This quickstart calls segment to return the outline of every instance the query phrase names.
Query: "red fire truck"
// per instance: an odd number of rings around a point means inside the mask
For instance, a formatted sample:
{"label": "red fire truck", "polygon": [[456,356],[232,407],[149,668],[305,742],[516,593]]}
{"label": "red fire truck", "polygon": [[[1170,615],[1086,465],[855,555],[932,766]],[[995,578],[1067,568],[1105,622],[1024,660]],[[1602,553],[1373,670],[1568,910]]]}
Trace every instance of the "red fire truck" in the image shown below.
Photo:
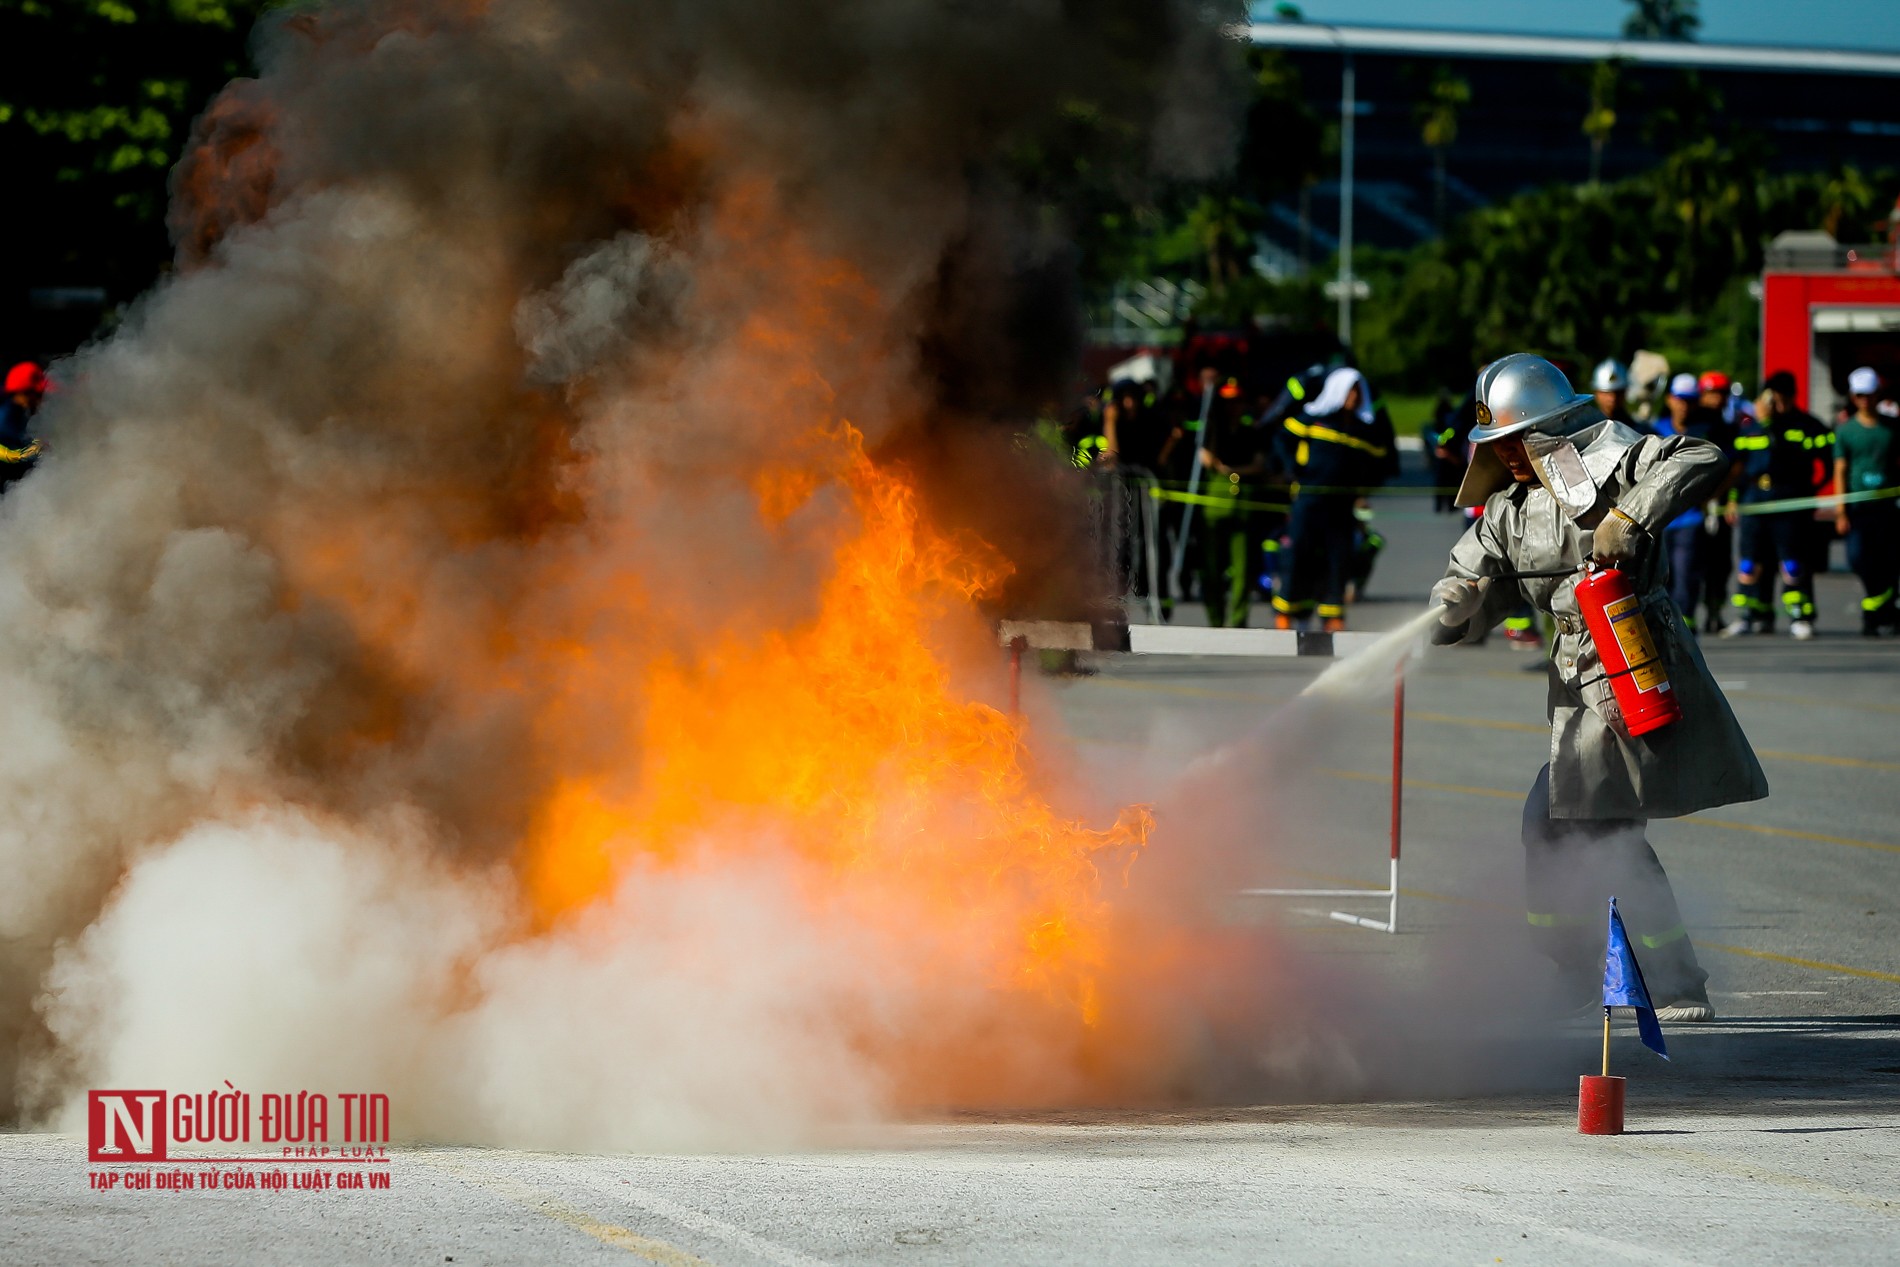
{"label": "red fire truck", "polygon": [[1817,417],[1830,423],[1845,400],[1847,375],[1862,364],[1877,369],[1890,390],[1900,386],[1900,243],[1856,247],[1840,244],[1825,232],[1789,232],[1779,235],[1767,250],[1762,286],[1762,375],[1789,369],[1798,381],[1800,403]]}

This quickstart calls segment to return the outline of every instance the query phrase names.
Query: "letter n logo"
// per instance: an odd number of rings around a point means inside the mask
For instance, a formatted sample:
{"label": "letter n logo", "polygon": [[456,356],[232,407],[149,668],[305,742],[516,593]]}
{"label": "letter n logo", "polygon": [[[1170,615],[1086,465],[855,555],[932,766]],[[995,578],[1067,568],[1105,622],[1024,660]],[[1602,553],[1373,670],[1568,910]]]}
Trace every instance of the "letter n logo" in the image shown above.
{"label": "letter n logo", "polygon": [[88,1159],[93,1162],[162,1162],[167,1160],[167,1094],[162,1091],[109,1091],[89,1090],[88,1095]]}

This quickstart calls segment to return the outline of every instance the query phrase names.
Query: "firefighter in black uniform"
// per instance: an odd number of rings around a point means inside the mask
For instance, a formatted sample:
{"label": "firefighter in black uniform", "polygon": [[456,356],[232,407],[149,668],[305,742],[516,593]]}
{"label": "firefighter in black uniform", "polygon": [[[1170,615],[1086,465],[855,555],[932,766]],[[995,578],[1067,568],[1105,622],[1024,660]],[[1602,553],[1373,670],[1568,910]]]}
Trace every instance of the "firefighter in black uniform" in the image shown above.
{"label": "firefighter in black uniform", "polygon": [[1304,417],[1288,417],[1279,438],[1283,462],[1295,480],[1289,530],[1292,557],[1283,590],[1273,597],[1276,627],[1288,630],[1317,612],[1326,630],[1334,632],[1344,629],[1346,587],[1354,566],[1355,502],[1363,492],[1388,480],[1396,469],[1396,447],[1390,424],[1375,412],[1364,377],[1355,368],[1334,369]]}
{"label": "firefighter in black uniform", "polygon": [[1456,512],[1455,493],[1463,478],[1468,465],[1467,437],[1476,420],[1476,396],[1468,393],[1463,401],[1454,405],[1448,398],[1441,397],[1431,419],[1425,424],[1424,443],[1432,458],[1433,508],[1435,512]]}
{"label": "firefighter in black uniform", "polygon": [[36,362],[23,362],[12,367],[5,375],[4,398],[0,400],[0,493],[34,468],[42,447],[41,443],[32,433],[32,421],[47,390],[47,377]]}
{"label": "firefighter in black uniform", "polygon": [[1262,430],[1253,414],[1243,412],[1239,382],[1230,378],[1219,388],[1200,436],[1203,502],[1199,504],[1200,591],[1211,627],[1246,627],[1254,584],[1253,565],[1257,520],[1252,508],[1260,496],[1259,484],[1269,468]]}
{"label": "firefighter in black uniform", "polygon": [[1815,609],[1810,572],[1815,526],[1810,511],[1796,510],[1763,514],[1745,513],[1745,507],[1766,502],[1817,496],[1831,468],[1834,433],[1794,404],[1796,385],[1792,374],[1784,370],[1769,376],[1754,419],[1744,417],[1734,445],[1743,471],[1730,495],[1726,515],[1737,531],[1736,591],[1731,599],[1731,620],[1722,631],[1723,637],[1773,633],[1775,625],[1775,574],[1779,570],[1781,607],[1790,619],[1790,634],[1797,639],[1812,638]]}

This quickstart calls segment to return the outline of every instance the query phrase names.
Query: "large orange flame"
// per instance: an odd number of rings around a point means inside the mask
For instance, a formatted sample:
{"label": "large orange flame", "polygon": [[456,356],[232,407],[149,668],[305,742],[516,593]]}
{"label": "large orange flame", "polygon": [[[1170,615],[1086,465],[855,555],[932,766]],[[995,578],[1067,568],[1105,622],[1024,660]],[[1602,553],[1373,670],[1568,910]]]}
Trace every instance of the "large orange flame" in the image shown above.
{"label": "large orange flame", "polygon": [[[509,539],[508,598],[431,602],[446,583],[419,539],[487,550],[496,529],[419,470],[412,496],[362,503],[318,533],[286,519],[282,545],[292,588],[341,610],[390,676],[438,709],[479,713],[499,697],[530,715],[536,741],[521,780],[532,789],[517,863],[532,927],[544,932],[610,917],[617,887],[655,869],[782,867],[815,926],[856,930],[856,944],[883,946],[910,1020],[827,1017],[878,1057],[896,1094],[927,1103],[966,1097],[1051,1099],[1092,1080],[1087,1065],[1115,1043],[1117,990],[1163,955],[1158,946],[1120,947],[1113,898],[1147,841],[1151,818],[1138,806],[1094,827],[1061,810],[1026,746],[1026,724],[998,707],[1004,661],[979,602],[1010,575],[1009,563],[982,541],[933,527],[913,479],[842,415],[853,400],[870,400],[879,437],[902,433],[903,373],[880,366],[870,391],[851,377],[901,344],[898,312],[840,254],[817,249],[760,183],[733,182],[677,248],[694,266],[692,322],[718,332],[694,342],[690,372],[669,364],[676,348],[645,349],[633,384],[583,385],[571,398],[579,441],[549,459],[550,483],[572,500],[543,537]],[[614,510],[657,490],[692,508],[691,496],[747,502],[746,531],[815,575],[782,610],[750,600],[712,617],[673,599],[658,575],[691,538],[649,539],[639,519]],[[691,398],[695,420],[770,419],[716,443],[664,413],[677,394]],[[399,742],[395,719],[366,716],[355,733],[366,747]],[[633,392],[635,414],[661,400],[651,434],[630,428],[618,392]]]}
{"label": "large orange flame", "polygon": [[[1107,958],[1100,861],[1109,854],[1124,868],[1148,834],[1147,812],[1132,809],[1106,830],[1091,829],[1058,815],[1033,787],[1019,720],[961,693],[930,640],[931,627],[1000,580],[1007,569],[978,543],[958,544],[934,534],[920,519],[914,490],[864,457],[856,433],[845,427],[837,440],[852,456],[847,478],[860,528],[838,552],[815,618],[795,628],[727,633],[690,662],[668,657],[645,666],[638,791],[622,800],[584,777],[560,782],[530,841],[530,884],[543,914],[566,912],[600,897],[631,858],[675,860],[695,842],[767,839],[794,850],[862,913],[927,920],[979,941],[996,989],[1031,991],[1069,1010],[1085,1025],[1096,1022],[1098,978]],[[789,474],[761,486],[768,509],[799,481]]]}

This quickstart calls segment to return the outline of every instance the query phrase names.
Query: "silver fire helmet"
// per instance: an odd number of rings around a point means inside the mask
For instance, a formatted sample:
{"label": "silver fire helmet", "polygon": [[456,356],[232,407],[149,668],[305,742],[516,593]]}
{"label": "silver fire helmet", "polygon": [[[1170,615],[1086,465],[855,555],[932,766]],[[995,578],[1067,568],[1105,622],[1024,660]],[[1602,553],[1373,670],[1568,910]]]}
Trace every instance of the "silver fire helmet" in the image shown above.
{"label": "silver fire helmet", "polygon": [[1574,520],[1590,512],[1597,498],[1597,480],[1586,468],[1571,437],[1605,419],[1591,396],[1576,393],[1560,369],[1540,357],[1520,352],[1491,363],[1480,371],[1477,387],[1477,425],[1469,435],[1474,444],[1471,460],[1454,501],[1459,507],[1479,506],[1493,493],[1512,484],[1512,476],[1489,442],[1507,436],[1521,436],[1536,476]]}
{"label": "silver fire helmet", "polygon": [[1500,438],[1534,429],[1562,430],[1556,426],[1581,406],[1594,404],[1590,396],[1576,393],[1562,371],[1548,361],[1529,353],[1516,353],[1499,359],[1483,367],[1477,379],[1477,423],[1470,435],[1472,442],[1482,445]]}
{"label": "silver fire helmet", "polygon": [[1626,391],[1629,386],[1629,368],[1614,358],[1602,360],[1593,370],[1590,388],[1592,392],[1617,392]]}

